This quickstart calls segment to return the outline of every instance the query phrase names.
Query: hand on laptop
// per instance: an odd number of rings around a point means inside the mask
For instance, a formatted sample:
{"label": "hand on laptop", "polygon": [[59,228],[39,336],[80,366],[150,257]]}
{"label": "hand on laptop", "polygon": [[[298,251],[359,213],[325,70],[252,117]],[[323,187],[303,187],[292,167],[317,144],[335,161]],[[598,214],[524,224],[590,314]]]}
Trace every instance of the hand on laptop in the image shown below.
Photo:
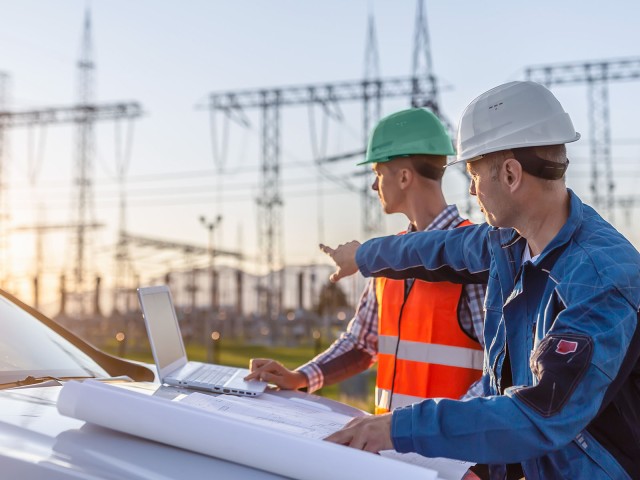
{"label": "hand on laptop", "polygon": [[290,370],[283,366],[281,363],[271,359],[258,358],[250,360],[250,369],[251,373],[244,378],[245,381],[252,380],[259,380],[273,384],[283,389],[293,390],[306,387],[308,383],[306,376],[300,372]]}

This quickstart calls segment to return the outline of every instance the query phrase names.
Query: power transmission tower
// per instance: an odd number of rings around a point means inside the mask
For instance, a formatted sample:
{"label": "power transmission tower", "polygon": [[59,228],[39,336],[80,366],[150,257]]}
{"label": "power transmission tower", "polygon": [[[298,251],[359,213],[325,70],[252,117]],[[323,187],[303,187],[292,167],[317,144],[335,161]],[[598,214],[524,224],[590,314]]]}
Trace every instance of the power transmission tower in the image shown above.
{"label": "power transmission tower", "polygon": [[613,223],[615,202],[614,195],[615,186],[613,175],[611,152],[611,133],[609,107],[609,81],[638,80],[640,76],[640,57],[629,58],[531,66],[525,69],[526,78],[548,86],[586,84],[588,89],[591,178],[592,203],[604,217]]}
{"label": "power transmission tower", "polygon": [[[43,126],[54,124],[82,124],[105,120],[132,119],[142,116],[142,108],[137,102],[106,104],[101,105],[89,104],[72,107],[51,107],[37,110],[19,111],[0,111],[0,133],[9,128]],[[77,236],[80,231],[82,236],[87,231],[96,228],[96,222],[73,223],[65,228],[72,228]],[[75,281],[75,293],[81,294],[80,285],[77,281],[77,276],[74,275]],[[78,305],[80,314],[84,313],[84,302],[81,298]],[[76,275],[78,265],[83,265],[83,261],[76,260]]]}
{"label": "power transmission tower", "polygon": [[119,192],[119,208],[118,237],[116,243],[114,263],[113,302],[113,312],[126,312],[133,288],[127,288],[127,278],[133,278],[135,286],[136,273],[132,267],[133,263],[130,258],[128,244],[122,237],[127,229],[127,213],[126,176],[131,159],[133,123],[129,122],[128,127],[123,139],[121,122],[117,121],[116,126],[116,168]]}
{"label": "power transmission tower", "polygon": [[[380,78],[378,73],[377,44],[372,16],[369,22],[365,69],[365,79],[360,81],[342,82],[262,89],[210,93],[208,106],[213,120],[218,112],[248,128],[250,122],[245,110],[259,109],[262,117],[262,133],[261,198],[257,200],[260,208],[258,220],[259,226],[260,255],[267,268],[269,283],[264,290],[266,294],[266,316],[273,328],[281,305],[283,284],[277,284],[274,274],[276,267],[282,268],[282,197],[280,189],[280,112],[283,107],[306,105],[316,105],[324,109],[326,115],[333,116],[340,111],[339,102],[356,101],[362,102],[365,145],[373,121],[379,119],[381,101],[386,98],[405,97],[415,106],[429,106],[436,114],[440,113],[437,96],[437,81],[432,73],[425,12],[419,0],[416,24],[416,41],[421,45],[414,48],[414,69],[412,77]],[[372,214],[380,214],[378,205],[367,205],[368,200],[363,200],[363,231],[366,236],[379,227],[380,222]],[[419,59],[416,52],[426,52],[428,72],[421,71]],[[363,188],[363,199],[370,199],[368,180],[365,197]]]}
{"label": "power transmission tower", "polygon": [[262,124],[262,134],[261,197],[257,200],[260,208],[258,236],[260,240],[260,255],[267,268],[272,281],[267,291],[267,317],[275,319],[277,302],[280,297],[281,286],[273,276],[275,269],[282,267],[281,237],[282,233],[282,198],[280,190],[280,110],[285,107],[315,104],[325,109],[339,110],[338,103],[353,101],[368,102],[371,97],[371,85],[374,84],[375,96],[381,98],[411,98],[417,92],[426,92],[430,86],[429,79],[407,77],[378,79],[374,83],[363,80],[358,81],[308,85],[215,93],[210,94],[208,107],[213,114],[220,113],[248,128],[250,121],[245,112],[251,109],[257,109],[261,112]]}
{"label": "power transmission tower", "polygon": [[[265,307],[271,332],[275,335],[277,327],[277,312],[282,311],[282,296],[284,288],[282,217],[282,208],[283,204],[280,185],[280,103],[281,91],[273,90],[262,93],[262,180],[260,197],[256,200],[261,212],[258,217],[258,234],[261,255],[264,260],[268,273],[266,290]],[[276,266],[280,266],[279,275],[276,270]]]}
{"label": "power transmission tower", "polygon": [[[424,4],[424,0],[417,0],[416,9],[415,26],[412,65],[412,76],[415,80],[415,83],[411,98],[411,105],[414,107],[427,107],[435,114],[440,117],[441,115],[438,96],[438,84],[433,69],[429,35],[426,11]],[[418,78],[426,83],[427,88],[422,88],[418,82]]]}
{"label": "power transmission tower", "polygon": [[[87,244],[91,245],[86,225],[94,221],[95,214],[93,202],[93,178],[95,145],[94,128],[93,122],[87,118],[77,124],[77,139],[75,161],[75,186],[76,190],[75,209],[75,219],[77,226],[74,237],[76,250],[74,274],[75,292],[80,295],[87,290],[87,266],[85,261],[86,249]],[[92,56],[91,18],[89,8],[85,12],[81,52],[80,58],[77,65],[78,69],[78,105],[87,106],[94,103],[94,71],[95,67]],[[85,301],[79,300],[79,314],[82,318],[85,314]]]}
{"label": "power transmission tower", "polygon": [[[363,104],[363,144],[366,150],[371,130],[381,117],[382,100],[381,93],[378,46],[373,12],[369,13],[365,53],[364,87]],[[382,211],[378,204],[378,199],[371,189],[371,175],[367,174],[363,178],[362,203],[362,218],[363,232],[366,238],[381,230],[382,222]],[[363,167],[369,172],[370,164]]]}

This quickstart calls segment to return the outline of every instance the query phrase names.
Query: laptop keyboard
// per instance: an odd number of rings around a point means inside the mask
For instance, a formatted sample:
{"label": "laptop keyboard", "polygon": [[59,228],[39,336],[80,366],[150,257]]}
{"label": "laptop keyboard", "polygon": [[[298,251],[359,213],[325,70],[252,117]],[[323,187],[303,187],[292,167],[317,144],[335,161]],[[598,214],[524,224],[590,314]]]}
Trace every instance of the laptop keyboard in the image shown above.
{"label": "laptop keyboard", "polygon": [[228,368],[217,366],[204,365],[191,373],[185,380],[198,383],[219,385],[224,383],[230,379],[237,369],[233,368]]}

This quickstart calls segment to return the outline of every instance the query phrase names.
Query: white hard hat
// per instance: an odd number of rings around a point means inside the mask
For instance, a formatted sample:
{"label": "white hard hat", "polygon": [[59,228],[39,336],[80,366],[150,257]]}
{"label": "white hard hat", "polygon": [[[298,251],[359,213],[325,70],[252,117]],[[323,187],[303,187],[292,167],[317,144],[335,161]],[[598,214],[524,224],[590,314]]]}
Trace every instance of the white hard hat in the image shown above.
{"label": "white hard hat", "polygon": [[462,115],[457,134],[457,159],[446,166],[465,161],[472,161],[485,154],[515,148],[564,144],[578,140],[581,136],[575,130],[570,118],[554,95],[542,85],[531,81],[514,81],[494,88],[481,95],[471,102]]}

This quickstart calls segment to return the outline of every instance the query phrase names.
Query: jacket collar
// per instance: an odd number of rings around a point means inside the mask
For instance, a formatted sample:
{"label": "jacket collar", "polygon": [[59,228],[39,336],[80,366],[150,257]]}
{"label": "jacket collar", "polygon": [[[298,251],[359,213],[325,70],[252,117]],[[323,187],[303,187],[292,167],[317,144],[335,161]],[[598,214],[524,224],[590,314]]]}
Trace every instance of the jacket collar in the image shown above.
{"label": "jacket collar", "polygon": [[[584,206],[582,202],[571,189],[567,189],[570,201],[570,212],[567,220],[561,229],[541,253],[536,263],[543,268],[550,268],[552,265],[556,256],[554,252],[558,253],[558,248],[564,248],[571,240],[582,222]],[[515,260],[520,259],[526,243],[523,237],[513,228],[496,228],[494,233],[498,236],[501,249],[510,249]]]}
{"label": "jacket collar", "polygon": [[554,253],[560,248],[564,248],[571,240],[582,223],[583,217],[583,203],[571,189],[566,189],[569,195],[570,205],[570,211],[568,219],[560,230],[542,252],[537,263],[538,265],[545,266],[545,258],[555,257]]}

